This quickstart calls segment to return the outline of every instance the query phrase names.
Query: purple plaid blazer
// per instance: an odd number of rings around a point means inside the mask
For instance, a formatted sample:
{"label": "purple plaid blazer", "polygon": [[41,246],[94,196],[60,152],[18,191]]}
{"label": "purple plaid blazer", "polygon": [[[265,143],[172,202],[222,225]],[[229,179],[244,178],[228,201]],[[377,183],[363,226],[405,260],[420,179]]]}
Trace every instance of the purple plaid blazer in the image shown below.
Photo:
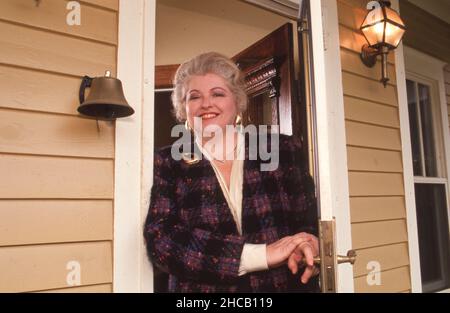
{"label": "purple plaid blazer", "polygon": [[[300,281],[300,273],[293,275],[285,265],[277,268],[237,276],[244,243],[263,244],[270,244],[286,236],[302,232],[317,234],[317,215],[314,184],[301,159],[300,142],[291,136],[279,135],[279,165],[275,171],[260,171],[261,159],[249,160],[249,134],[246,135],[243,188],[242,219],[242,237],[238,232],[236,225],[213,169],[208,160],[203,157],[199,163],[189,165],[184,161],[175,161],[171,156],[171,146],[162,148],[155,153],[154,174],[150,205],[144,229],[144,234],[148,255],[153,264],[169,274],[169,283],[168,288],[170,292],[294,292],[317,291],[317,279],[313,279],[305,286]],[[269,150],[278,148],[270,146],[270,135],[269,140]]]}

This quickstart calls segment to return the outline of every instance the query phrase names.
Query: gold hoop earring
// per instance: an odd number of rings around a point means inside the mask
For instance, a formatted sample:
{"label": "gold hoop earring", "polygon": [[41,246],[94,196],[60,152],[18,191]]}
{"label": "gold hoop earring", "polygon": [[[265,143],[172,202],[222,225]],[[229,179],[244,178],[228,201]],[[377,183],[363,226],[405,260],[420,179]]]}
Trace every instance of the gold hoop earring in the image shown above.
{"label": "gold hoop earring", "polygon": [[242,117],[239,115],[237,115],[235,123],[237,125],[242,125]]}
{"label": "gold hoop earring", "polygon": [[192,131],[191,127],[190,127],[187,119],[186,118],[185,125],[186,130],[191,131]]}

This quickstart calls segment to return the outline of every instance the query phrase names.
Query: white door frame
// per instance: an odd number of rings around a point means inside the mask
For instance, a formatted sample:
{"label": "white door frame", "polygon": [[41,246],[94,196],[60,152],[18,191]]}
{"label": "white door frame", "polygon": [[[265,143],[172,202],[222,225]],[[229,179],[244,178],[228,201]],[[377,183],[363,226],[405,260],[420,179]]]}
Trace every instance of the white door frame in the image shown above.
{"label": "white door frame", "polygon": [[[120,0],[119,20],[118,76],[122,81],[126,97],[135,110],[134,116],[116,121],[115,181],[114,212],[114,292],[153,292],[153,272],[146,254],[142,233],[149,202],[149,193],[152,181],[153,147],[155,39],[156,0]],[[338,14],[336,1],[323,0],[319,1],[313,0],[311,6],[313,36],[314,62],[316,81],[321,82],[315,86],[318,130],[319,161],[322,219],[336,218],[337,240],[337,253],[344,254],[352,248],[348,183],[348,175],[340,51]],[[346,264],[338,267],[338,292],[354,292],[353,267]]]}
{"label": "white door frame", "polygon": [[[318,164],[320,192],[321,220],[336,220],[336,250],[338,254],[346,255],[348,250],[352,249],[351,224],[349,198],[348,170],[345,125],[344,104],[340,47],[337,1],[321,0],[310,0],[313,55],[315,90],[315,97],[318,155]],[[349,264],[341,264],[337,270],[338,277],[337,292],[354,292],[353,267]]]}
{"label": "white door frame", "polygon": [[115,162],[114,219],[113,292],[153,292],[153,275],[150,262],[148,261],[143,238],[143,224],[148,210],[150,186],[153,174],[153,148],[154,84],[155,26],[155,0],[120,0],[119,13],[118,72],[118,78],[122,81],[126,98],[135,111],[135,115],[116,121]]}

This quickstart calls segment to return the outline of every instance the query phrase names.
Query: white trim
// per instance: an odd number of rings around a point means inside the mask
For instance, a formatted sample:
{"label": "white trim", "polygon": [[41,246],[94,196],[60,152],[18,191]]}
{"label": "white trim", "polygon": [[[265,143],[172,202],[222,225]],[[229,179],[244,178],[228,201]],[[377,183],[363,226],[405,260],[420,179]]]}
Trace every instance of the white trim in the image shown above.
{"label": "white trim", "polygon": [[448,182],[447,178],[441,178],[429,177],[415,176],[414,179],[416,183],[427,184],[447,184]]}
{"label": "white trim", "polygon": [[[410,135],[406,81],[404,53],[403,42],[395,51],[395,60],[397,87],[399,107],[399,114],[401,133],[404,184],[405,192],[405,200],[407,219],[408,242],[411,280],[411,290],[414,294],[422,292],[422,288],[420,266],[420,260],[417,227],[416,208],[415,199],[414,180],[412,154]],[[393,9],[400,11],[398,0],[392,0]]]}
{"label": "white trim", "polygon": [[246,2],[252,4],[270,11],[287,17],[291,19],[296,19],[298,14],[298,5],[297,1],[287,0],[244,0]]}
{"label": "white trim", "polygon": [[[405,200],[407,220],[408,243],[409,253],[410,270],[411,282],[411,291],[414,293],[422,292],[419,249],[417,227],[415,196],[413,166],[409,122],[405,66],[403,47],[403,42],[395,51],[395,61],[399,110],[400,128],[401,134],[402,150],[403,168],[405,195]],[[398,10],[398,0],[392,2],[394,9]]]}
{"label": "white trim", "polygon": [[[342,74],[337,3],[336,1],[320,0],[322,1],[311,0],[311,22],[315,89],[315,97],[318,150],[318,163],[320,191],[321,219],[326,220],[336,219],[336,227],[337,253],[346,255],[347,251],[352,248],[347,159]],[[353,267],[348,264],[338,265],[338,292],[354,292]]]}
{"label": "white trim", "polygon": [[138,292],[144,290],[152,290],[152,275],[145,254],[145,248],[143,244],[142,227],[144,215],[143,213],[148,191],[144,189],[148,183],[148,176],[152,176],[151,169],[141,176],[141,165],[147,165],[152,160],[141,162],[150,155],[143,147],[147,147],[148,137],[151,133],[144,136],[142,131],[147,131],[142,119],[151,120],[153,110],[146,110],[153,107],[151,97],[153,86],[153,62],[149,55],[154,57],[155,7],[155,2],[151,0],[121,0],[119,6],[118,78],[122,80],[125,95],[129,103],[135,110],[135,114],[130,117],[118,120],[116,124],[114,214],[113,288],[114,292]]}
{"label": "white trim", "polygon": [[166,92],[171,92],[175,89],[173,88],[159,88],[161,89],[156,89],[155,90],[154,89],[155,93]]}
{"label": "white trim", "polygon": [[152,0],[144,0],[144,33],[143,80],[144,84],[143,89],[142,126],[142,166],[141,171],[142,179],[141,190],[142,194],[141,199],[141,226],[140,230],[141,246],[141,263],[143,267],[141,269],[141,292],[153,292],[153,265],[149,260],[146,251],[142,234],[142,228],[146,218],[148,211],[150,199],[150,189],[153,183],[154,120],[155,72],[156,34],[156,1]]}

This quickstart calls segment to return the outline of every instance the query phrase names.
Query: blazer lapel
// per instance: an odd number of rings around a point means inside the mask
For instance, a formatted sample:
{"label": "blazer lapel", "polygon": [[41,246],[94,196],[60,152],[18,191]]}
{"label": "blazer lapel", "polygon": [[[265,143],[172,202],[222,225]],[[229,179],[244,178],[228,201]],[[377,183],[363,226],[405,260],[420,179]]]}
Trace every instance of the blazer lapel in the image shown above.
{"label": "blazer lapel", "polygon": [[[191,141],[191,150],[198,154],[200,158],[199,162],[189,164],[185,162],[184,166],[187,171],[186,176],[198,181],[199,185],[196,187],[200,189],[201,198],[212,206],[208,205],[209,209],[215,210],[217,212],[200,212],[206,220],[211,216],[216,216],[219,218],[218,229],[221,233],[239,235],[238,229],[220,185],[219,181],[209,160],[203,155],[201,153],[198,147],[195,149],[196,142]],[[200,198],[198,202],[200,204]]]}

